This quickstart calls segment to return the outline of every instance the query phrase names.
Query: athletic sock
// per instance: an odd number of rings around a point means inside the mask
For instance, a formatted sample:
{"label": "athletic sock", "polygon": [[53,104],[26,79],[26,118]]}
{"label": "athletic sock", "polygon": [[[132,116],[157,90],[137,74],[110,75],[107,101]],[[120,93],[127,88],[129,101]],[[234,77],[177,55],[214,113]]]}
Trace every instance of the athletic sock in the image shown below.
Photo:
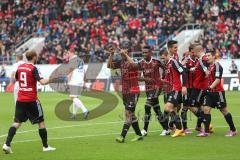
{"label": "athletic sock", "polygon": [[164,123],[163,118],[164,115],[163,114],[160,109],[160,105],[158,104],[157,104],[153,106],[154,108],[153,107],[155,114],[156,112],[157,118],[159,122],[163,128],[163,129],[167,128],[165,126],[166,123]]}
{"label": "athletic sock", "polygon": [[48,139],[47,136],[47,132],[46,128],[43,128],[39,129],[39,136],[40,136],[42,141],[43,147],[47,148],[48,146],[48,142],[47,144]]}
{"label": "athletic sock", "polygon": [[181,116],[183,128],[184,130],[187,129],[187,113],[188,109],[183,108],[181,112]]}
{"label": "athletic sock", "polygon": [[177,129],[181,130],[182,128],[182,126],[180,116],[173,111],[172,111],[170,115],[171,115],[171,118],[175,125]]}
{"label": "athletic sock", "polygon": [[234,125],[234,122],[233,122],[231,113],[227,113],[224,117],[225,117],[225,119],[229,126],[231,131],[234,131],[232,132],[236,131],[236,129]]}
{"label": "athletic sock", "polygon": [[147,131],[148,130],[149,122],[149,121],[151,117],[151,108],[152,107],[145,105],[145,109],[144,122],[144,130]]}
{"label": "athletic sock", "polygon": [[161,123],[163,126],[164,131],[165,130],[169,130],[169,125],[168,127],[169,119],[169,113],[166,111],[165,110],[161,118]]}
{"label": "athletic sock", "polygon": [[121,136],[125,138],[130,127],[130,125],[126,123],[124,123],[121,134]]}
{"label": "athletic sock", "polygon": [[204,114],[204,118],[203,123],[204,121],[205,132],[208,133],[209,133],[209,128],[211,121],[211,114]]}
{"label": "athletic sock", "polygon": [[198,119],[197,120],[197,127],[200,128],[202,123],[203,123],[204,117],[204,113],[201,108],[198,108],[197,112],[194,114],[196,115]]}
{"label": "athletic sock", "polygon": [[72,111],[73,115],[76,115],[78,110],[78,108],[74,102],[73,103],[73,110]]}
{"label": "athletic sock", "polygon": [[84,112],[83,113],[88,111],[81,101],[80,99],[76,98],[74,98],[73,100],[73,104],[74,102],[75,104],[78,108],[82,108],[80,109]]}
{"label": "athletic sock", "polygon": [[12,127],[9,128],[8,137],[7,135],[6,144],[8,146],[10,146],[13,138],[16,133],[17,128],[16,130],[16,128],[12,126]]}
{"label": "athletic sock", "polygon": [[136,134],[137,135],[142,136],[139,126],[138,120],[135,118],[132,120],[132,126]]}

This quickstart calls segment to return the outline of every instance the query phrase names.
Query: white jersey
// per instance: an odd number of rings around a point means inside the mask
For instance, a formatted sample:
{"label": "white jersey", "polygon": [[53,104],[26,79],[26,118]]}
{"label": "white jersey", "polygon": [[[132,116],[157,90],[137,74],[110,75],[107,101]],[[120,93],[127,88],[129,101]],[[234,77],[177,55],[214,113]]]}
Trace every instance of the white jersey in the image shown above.
{"label": "white jersey", "polygon": [[[83,60],[79,59],[78,60],[74,62],[78,63],[75,65],[76,67],[73,71],[68,84],[70,85],[79,86],[83,86],[84,84],[84,77],[85,75],[84,64]],[[77,58],[76,56],[75,58]]]}
{"label": "white jersey", "polygon": [[24,64],[22,63],[26,63],[25,62],[21,60],[13,64],[12,73],[17,71],[19,65]]}

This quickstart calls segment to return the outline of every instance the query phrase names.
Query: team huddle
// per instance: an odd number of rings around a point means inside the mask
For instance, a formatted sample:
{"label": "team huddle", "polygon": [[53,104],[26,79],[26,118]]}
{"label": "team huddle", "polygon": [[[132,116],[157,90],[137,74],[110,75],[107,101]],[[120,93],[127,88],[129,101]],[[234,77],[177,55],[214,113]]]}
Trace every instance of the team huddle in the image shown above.
{"label": "team huddle", "polygon": [[[149,123],[151,116],[151,109],[152,107],[163,130],[160,136],[166,136],[171,134],[171,131],[173,131],[172,137],[184,136],[192,132],[187,126],[187,113],[189,109],[197,118],[197,122],[195,130],[199,132],[196,136],[201,137],[207,137],[213,132],[213,128],[211,124],[211,109],[216,108],[220,110],[229,126],[230,129],[225,136],[230,137],[235,136],[237,132],[233,122],[231,113],[228,110],[223,85],[221,82],[223,71],[222,67],[215,59],[215,53],[214,49],[205,51],[200,43],[191,44],[189,47],[189,51],[180,62],[177,52],[178,49],[176,41],[172,40],[167,43],[167,49],[159,52],[160,59],[153,59],[151,49],[149,46],[142,47],[142,51],[144,58],[138,62],[134,62],[128,49],[120,49],[120,52],[122,59],[118,61],[113,60],[115,50],[111,47],[108,51],[109,55],[108,68],[121,70],[122,86],[122,97],[125,108],[125,120],[120,137],[115,138],[118,143],[123,143],[131,125],[137,136],[132,141],[142,140],[144,136],[147,136]],[[145,81],[145,90],[147,99],[145,105],[144,128],[140,130],[138,120],[135,114],[135,110],[140,92],[139,81]],[[162,91],[164,94],[164,110],[162,113],[159,104],[159,96]],[[162,74],[160,74],[160,70],[163,70]],[[202,123],[204,127],[202,129]]]}
{"label": "team huddle", "polygon": [[[188,55],[186,53],[180,63],[177,52],[178,49],[176,41],[171,40],[167,44],[167,49],[159,52],[160,59],[153,58],[151,48],[148,46],[143,47],[142,51],[144,58],[136,63],[131,57],[129,49],[119,48],[119,52],[122,60],[116,61],[114,59],[115,50],[112,46],[105,51],[109,54],[108,68],[121,70],[122,90],[122,97],[125,108],[125,120],[120,137],[115,138],[117,142],[121,143],[125,142],[125,138],[130,127],[132,126],[137,136],[131,141],[138,141],[148,134],[148,128],[151,117],[151,108],[155,112],[157,119],[162,128],[161,136],[168,136],[173,131],[172,137],[184,136],[192,132],[187,126],[187,113],[189,109],[197,118],[196,130],[199,131],[198,137],[207,137],[213,132],[213,128],[211,124],[211,109],[216,108],[220,110],[224,116],[230,128],[226,136],[230,137],[235,136],[237,132],[233,122],[231,113],[228,110],[224,90],[221,81],[223,72],[223,68],[219,63],[215,61],[215,50],[210,50],[204,51],[200,43],[190,44]],[[35,65],[37,60],[37,54],[33,50],[25,54],[27,62],[22,61],[22,55],[17,55],[18,67],[15,66],[12,77],[16,79],[14,93],[14,97],[16,105],[15,112],[14,123],[9,129],[5,144],[2,149],[7,154],[12,152],[11,147],[11,143],[16,132],[23,122],[30,120],[32,124],[38,124],[39,128],[39,134],[42,141],[43,151],[53,151],[57,149],[48,145],[48,140],[47,131],[45,126],[43,110],[40,102],[37,96],[37,81],[43,85],[53,83],[57,79],[44,79],[39,72]],[[85,84],[84,80],[85,74],[83,61],[79,60],[72,50],[68,52],[69,60],[69,64],[74,66],[71,73],[68,75],[70,92],[70,97],[73,102],[73,111],[71,118],[75,119],[77,115],[77,109],[80,108],[83,112],[84,118],[87,119],[89,112],[78,97]],[[144,126],[142,130],[140,129],[138,119],[135,114],[135,111],[140,92],[139,81],[145,82],[146,101],[145,105]],[[164,107],[162,113],[159,103],[159,97],[162,91],[164,94]]]}

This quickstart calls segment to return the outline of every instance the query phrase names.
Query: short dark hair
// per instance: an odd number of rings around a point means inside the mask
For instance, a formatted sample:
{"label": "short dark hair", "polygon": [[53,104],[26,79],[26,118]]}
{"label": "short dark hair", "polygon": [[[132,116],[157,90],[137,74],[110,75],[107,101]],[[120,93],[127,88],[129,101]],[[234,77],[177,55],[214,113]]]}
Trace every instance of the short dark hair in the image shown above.
{"label": "short dark hair", "polygon": [[37,56],[37,53],[34,51],[31,51],[27,52],[25,56],[26,56],[27,60],[30,61],[36,56]]}
{"label": "short dark hair", "polygon": [[165,49],[163,49],[159,51],[159,56],[165,55],[166,57],[168,55],[168,51]]}
{"label": "short dark hair", "polygon": [[215,56],[216,54],[216,52],[214,48],[210,48],[212,49],[206,49],[206,53],[211,53],[212,56]]}
{"label": "short dark hair", "polygon": [[174,44],[177,44],[178,42],[174,40],[171,40],[167,42],[167,46],[168,48],[172,48]]}

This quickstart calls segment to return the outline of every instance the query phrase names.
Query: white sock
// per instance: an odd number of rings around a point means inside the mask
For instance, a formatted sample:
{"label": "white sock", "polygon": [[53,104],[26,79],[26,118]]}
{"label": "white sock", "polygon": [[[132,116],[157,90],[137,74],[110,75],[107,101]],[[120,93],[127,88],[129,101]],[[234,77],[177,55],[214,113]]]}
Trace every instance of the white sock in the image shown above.
{"label": "white sock", "polygon": [[75,104],[79,109],[80,107],[83,112],[87,112],[88,111],[81,101],[77,98],[75,98],[73,99],[73,103],[75,103]]}
{"label": "white sock", "polygon": [[77,113],[78,107],[76,106],[74,102],[73,103],[73,108],[72,112],[75,116]]}

